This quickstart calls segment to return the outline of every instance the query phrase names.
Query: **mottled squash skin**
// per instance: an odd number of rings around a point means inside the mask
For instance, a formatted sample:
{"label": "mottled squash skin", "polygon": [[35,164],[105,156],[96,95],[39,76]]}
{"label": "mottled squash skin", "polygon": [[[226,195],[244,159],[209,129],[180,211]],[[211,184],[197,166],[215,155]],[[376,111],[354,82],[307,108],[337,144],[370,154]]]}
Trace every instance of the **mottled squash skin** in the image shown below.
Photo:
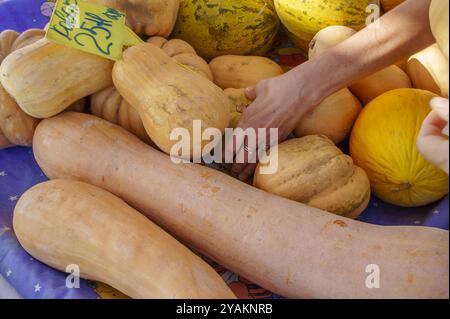
{"label": "mottled squash skin", "polygon": [[429,102],[436,95],[430,92],[416,89],[399,89],[385,93],[374,100],[363,109],[353,129],[350,142],[350,151],[355,163],[366,171],[370,179],[373,192],[376,196],[389,203],[400,206],[409,207],[423,206],[434,202],[445,196],[448,192],[448,175],[438,168],[427,162],[423,156],[418,152],[416,145],[417,137],[423,121],[430,111]]}
{"label": "mottled squash skin", "polygon": [[300,1],[296,0],[274,0],[276,10],[282,22],[289,32],[294,35],[296,45],[307,54],[309,43],[318,32],[326,27],[334,25],[340,25],[349,27],[356,30],[360,30],[365,27],[367,15],[366,10],[367,6],[372,3],[372,0],[335,0],[329,1],[307,0]]}
{"label": "mottled squash skin", "polygon": [[[131,47],[125,51],[122,59],[115,64],[113,72],[114,85],[127,102],[138,110],[146,130],[153,142],[165,153],[170,154],[173,146],[179,142],[170,139],[171,134],[176,129],[182,128],[187,130],[193,138],[193,120],[200,120],[202,125],[202,132],[208,128],[217,128],[223,133],[229,123],[231,103],[220,88],[203,76],[184,67],[177,63],[161,49],[149,42]],[[183,159],[199,159],[204,153],[203,147],[212,141],[202,141],[202,151],[191,146],[191,157]]]}
{"label": "mottled squash skin", "polygon": [[278,171],[273,174],[262,175],[260,169],[263,164],[259,164],[254,177],[254,186],[273,194],[303,203],[336,214],[351,218],[356,218],[364,211],[369,202],[371,193],[369,180],[365,172],[360,168],[354,165],[350,156],[343,154],[341,150],[335,146],[333,142],[325,136],[319,135],[310,135],[302,138],[292,139],[283,143],[278,146]]}
{"label": "mottled squash skin", "polygon": [[[113,85],[96,93],[91,96],[91,110],[93,114],[122,127],[139,137],[143,141],[153,146],[156,146],[147,134],[139,114],[137,110],[130,105],[119,93]],[[148,39],[147,42],[155,45],[160,48],[170,56],[174,61],[212,81],[213,77],[208,64],[202,58],[198,56],[193,48],[185,41],[177,39],[168,40],[161,37],[156,36]]]}
{"label": "mottled squash skin", "polygon": [[[16,102],[5,90],[0,83],[0,130],[2,137],[0,144],[0,148],[16,145],[23,146],[31,146],[34,132],[39,120],[32,117],[22,111]],[[42,38],[45,34],[44,30],[36,29],[30,29],[20,34],[11,30],[6,30],[0,33],[0,64],[10,53],[33,43]]]}
{"label": "mottled squash skin", "polygon": [[187,41],[196,49],[197,53],[208,60],[221,55],[263,55],[271,48],[279,27],[279,21],[271,0],[199,0],[195,1],[189,0],[181,0],[179,13],[173,36]]}

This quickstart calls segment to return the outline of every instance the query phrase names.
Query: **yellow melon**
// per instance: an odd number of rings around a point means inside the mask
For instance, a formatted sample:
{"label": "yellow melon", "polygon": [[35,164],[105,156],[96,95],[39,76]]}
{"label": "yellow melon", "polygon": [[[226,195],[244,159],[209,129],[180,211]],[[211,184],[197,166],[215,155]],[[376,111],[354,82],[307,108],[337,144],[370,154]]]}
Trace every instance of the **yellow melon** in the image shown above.
{"label": "yellow melon", "polygon": [[295,0],[274,0],[275,7],[279,17],[283,24],[289,32],[295,35],[294,41],[307,55],[309,43],[319,31],[329,26],[336,25],[346,26],[356,30],[360,30],[366,26],[366,20],[368,16],[366,10],[371,3],[372,5],[372,0],[335,0],[331,1],[311,0],[305,0],[301,1]]}
{"label": "yellow melon", "polygon": [[368,104],[361,113],[353,129],[350,142],[350,153],[356,165],[364,169],[368,174],[374,194],[386,202],[405,207],[413,207],[427,205],[440,199],[448,193],[448,175],[425,160],[416,147],[417,137],[424,119],[430,112],[429,102],[436,95],[428,91],[416,89],[398,89],[387,92],[378,97]]}

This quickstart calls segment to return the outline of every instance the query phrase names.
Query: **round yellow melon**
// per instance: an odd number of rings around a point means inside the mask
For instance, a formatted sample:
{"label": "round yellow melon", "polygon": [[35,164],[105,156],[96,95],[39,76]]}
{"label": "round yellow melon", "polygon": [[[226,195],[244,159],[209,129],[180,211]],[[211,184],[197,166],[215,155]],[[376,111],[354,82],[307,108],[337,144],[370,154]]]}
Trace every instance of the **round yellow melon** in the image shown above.
{"label": "round yellow melon", "polygon": [[173,36],[186,41],[192,45],[199,55],[209,60],[215,57],[225,55],[263,55],[271,48],[278,31],[280,23],[274,8],[272,0],[188,0],[180,0],[180,6],[179,13]]}
{"label": "round yellow melon", "polygon": [[424,90],[406,88],[389,91],[381,95],[368,104],[361,113],[353,129],[350,142],[350,153],[356,165],[364,169],[368,174],[373,192],[379,198],[389,203],[405,207],[417,207],[432,203],[440,199],[448,193],[448,175],[444,172],[426,161],[416,148],[417,137],[424,119],[430,112],[430,100],[437,95]]}
{"label": "round yellow melon", "polygon": [[276,10],[280,19],[289,32],[294,35],[294,43],[307,54],[309,43],[319,31],[329,26],[336,25],[346,26],[356,30],[360,30],[366,26],[366,20],[368,16],[365,9],[374,1],[370,0],[335,0],[331,1],[315,0],[274,0]]}

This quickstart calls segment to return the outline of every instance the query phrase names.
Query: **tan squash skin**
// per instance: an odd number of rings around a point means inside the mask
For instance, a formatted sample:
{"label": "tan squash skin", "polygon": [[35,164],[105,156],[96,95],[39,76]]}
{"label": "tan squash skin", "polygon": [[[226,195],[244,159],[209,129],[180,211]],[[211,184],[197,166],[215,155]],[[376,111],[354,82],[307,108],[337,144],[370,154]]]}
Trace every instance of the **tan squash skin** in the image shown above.
{"label": "tan squash skin", "polygon": [[147,143],[152,143],[143,125],[138,112],[122,98],[113,85],[91,96],[91,112],[95,115],[120,126],[126,129],[138,137],[143,141]]}
{"label": "tan squash skin", "polygon": [[381,0],[381,4],[384,11],[386,12],[391,10],[406,0]]}
{"label": "tan squash skin", "polygon": [[0,149],[3,149],[14,146],[4,135],[4,134],[0,129]]}
{"label": "tan squash skin", "polygon": [[36,118],[47,118],[62,112],[75,102],[82,98],[92,94],[112,84],[111,73],[113,62],[103,58],[41,39],[33,44],[13,52],[2,63],[0,69],[0,77],[1,83],[5,89],[14,99],[25,113]]}
{"label": "tan squash skin", "polygon": [[165,37],[169,36],[173,29],[176,21],[179,7],[179,0],[88,0],[88,2],[96,3],[121,10],[126,13],[127,19],[127,23],[136,33],[150,36],[157,35]]}
{"label": "tan squash skin", "polygon": [[236,128],[241,118],[243,113],[247,107],[252,103],[247,97],[245,93],[245,89],[236,89],[230,88],[224,90],[225,95],[229,98],[232,103],[232,108],[230,109],[231,115],[231,119],[228,127],[232,128]]}
{"label": "tan squash skin", "polygon": [[407,67],[407,72],[412,82],[414,88],[426,90],[447,98],[449,93],[449,65],[448,61],[445,57],[437,44],[435,44],[414,55],[408,60]]}
{"label": "tan squash skin", "polygon": [[[214,170],[192,164],[177,165],[172,163],[167,156],[151,148],[126,131],[105,121],[85,114],[67,113],[44,121],[38,126],[34,141],[34,150],[37,162],[50,178],[71,178],[92,183],[114,193],[179,238],[228,268],[272,291],[287,297],[300,298],[449,298],[449,236],[447,231],[421,227],[384,227],[366,224],[327,213],[323,211],[261,191]],[[381,270],[381,289],[366,289],[365,282],[368,275],[365,271],[368,264],[377,264]]]}
{"label": "tan squash skin", "polygon": [[[211,128],[217,128],[223,133],[230,120],[230,102],[221,89],[204,77],[179,65],[170,58],[164,51],[149,43],[144,43],[130,48],[125,51],[122,59],[115,64],[113,72],[113,79],[115,86],[124,99],[138,111],[149,136],[161,150],[169,154],[172,147],[179,141],[171,141],[170,136],[175,128],[185,128],[193,136],[193,120],[202,120],[202,129]],[[191,146],[191,158],[197,158],[201,157],[203,149],[198,151]],[[203,141],[202,146],[207,145],[210,141]]]}
{"label": "tan squash skin", "polygon": [[14,211],[13,225],[15,233],[20,243],[33,257],[63,272],[68,265],[75,264],[79,266],[83,278],[104,282],[133,298],[186,298],[190,299],[205,298],[236,298],[219,275],[204,261],[159,227],[115,196],[97,187],[81,182],[65,180],[54,180],[35,186],[22,195]]}
{"label": "tan squash skin", "polygon": [[244,88],[256,86],[260,81],[275,77],[283,74],[283,70],[278,64],[267,58],[256,56],[247,56],[228,55],[215,58],[209,64],[214,78],[214,82],[223,89],[232,88]]}
{"label": "tan squash skin", "polygon": [[[11,96],[6,92],[0,83],[0,131],[2,131],[2,137],[9,142],[0,144],[8,145],[31,146],[34,132],[39,120],[32,117],[23,112]],[[31,44],[42,38],[45,34],[44,30],[36,29],[30,29],[20,34],[16,33],[15,31],[7,30],[0,33],[0,65],[5,57],[16,50]]]}
{"label": "tan squash skin", "polygon": [[399,67],[395,65],[388,67],[352,84],[349,88],[352,93],[365,105],[366,105],[375,98],[384,93],[399,88],[411,88],[412,86],[411,81],[406,73]]}
{"label": "tan squash skin", "polygon": [[304,116],[298,125],[294,132],[297,137],[301,137],[309,135],[319,134],[327,136],[329,138],[336,144],[343,142],[350,132],[353,125],[362,109],[361,103],[359,101],[346,87],[328,97],[311,112]]}
{"label": "tan squash skin", "polygon": [[34,133],[36,127],[39,122],[39,120],[32,117],[23,112],[16,103],[4,89],[0,83],[0,128],[3,132],[4,136],[14,145],[27,146],[31,146]]}
{"label": "tan squash skin", "polygon": [[329,139],[325,136],[319,135],[310,135],[297,139],[292,139],[280,144],[278,148],[278,171],[274,174],[268,174],[264,175],[260,173],[261,163],[257,167],[254,178],[254,186],[270,193],[290,199],[333,213],[351,218],[356,218],[366,209],[370,199],[370,182],[366,173],[360,168],[355,166],[350,156],[346,155]]}

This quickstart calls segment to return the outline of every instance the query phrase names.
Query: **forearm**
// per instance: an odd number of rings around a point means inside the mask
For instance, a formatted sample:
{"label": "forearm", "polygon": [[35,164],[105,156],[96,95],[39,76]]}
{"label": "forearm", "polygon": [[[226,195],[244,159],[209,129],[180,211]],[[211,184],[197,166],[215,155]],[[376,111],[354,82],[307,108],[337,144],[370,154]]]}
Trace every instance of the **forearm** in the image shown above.
{"label": "forearm", "polygon": [[385,15],[379,20],[378,27],[369,27],[362,30],[349,39],[329,50],[319,57],[305,63],[290,72],[295,81],[305,84],[304,90],[314,95],[318,103],[334,92],[353,83],[358,80],[410,56],[433,43],[434,39],[429,24],[429,7],[432,0],[408,0],[394,10]]}

